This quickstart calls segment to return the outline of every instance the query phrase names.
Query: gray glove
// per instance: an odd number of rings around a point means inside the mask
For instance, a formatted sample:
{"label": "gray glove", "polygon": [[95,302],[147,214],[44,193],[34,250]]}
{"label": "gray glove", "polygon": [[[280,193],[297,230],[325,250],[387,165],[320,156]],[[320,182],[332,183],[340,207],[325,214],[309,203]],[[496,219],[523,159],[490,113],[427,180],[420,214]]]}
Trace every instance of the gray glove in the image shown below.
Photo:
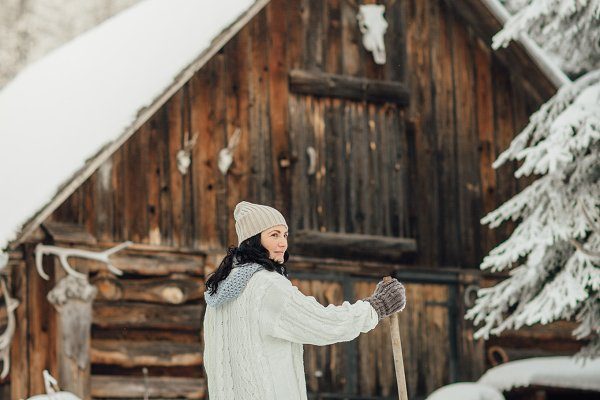
{"label": "gray glove", "polygon": [[390,282],[384,282],[383,280],[378,283],[374,292],[371,296],[362,300],[369,302],[376,311],[379,317],[379,321],[391,315],[404,309],[406,302],[405,288],[397,279],[393,278]]}

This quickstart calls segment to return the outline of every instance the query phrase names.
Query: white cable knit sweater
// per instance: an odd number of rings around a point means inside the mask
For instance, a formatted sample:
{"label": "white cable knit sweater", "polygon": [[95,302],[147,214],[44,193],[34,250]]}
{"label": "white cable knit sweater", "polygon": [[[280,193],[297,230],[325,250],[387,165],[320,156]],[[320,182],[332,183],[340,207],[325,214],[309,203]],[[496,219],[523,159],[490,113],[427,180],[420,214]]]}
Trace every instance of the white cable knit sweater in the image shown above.
{"label": "white cable knit sweater", "polygon": [[324,345],[353,340],[361,333],[371,331],[378,324],[378,315],[369,303],[358,299],[353,305],[346,301],[340,306],[330,305],[323,307],[313,296],[305,296],[289,280],[275,272],[260,270],[253,274],[240,296],[218,307],[207,307],[204,319],[204,365],[206,372],[210,400],[307,400],[303,358],[303,344]]}

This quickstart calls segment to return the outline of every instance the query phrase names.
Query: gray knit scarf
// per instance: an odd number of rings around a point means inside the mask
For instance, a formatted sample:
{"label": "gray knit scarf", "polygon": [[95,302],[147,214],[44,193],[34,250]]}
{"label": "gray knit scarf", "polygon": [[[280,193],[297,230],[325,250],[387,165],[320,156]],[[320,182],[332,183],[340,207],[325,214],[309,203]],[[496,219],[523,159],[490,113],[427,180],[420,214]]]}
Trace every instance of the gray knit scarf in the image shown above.
{"label": "gray knit scarf", "polygon": [[224,280],[220,281],[216,293],[212,296],[208,290],[204,292],[205,300],[208,306],[218,307],[238,297],[243,290],[254,273],[265,268],[261,265],[253,262],[242,264],[234,263],[231,272]]}

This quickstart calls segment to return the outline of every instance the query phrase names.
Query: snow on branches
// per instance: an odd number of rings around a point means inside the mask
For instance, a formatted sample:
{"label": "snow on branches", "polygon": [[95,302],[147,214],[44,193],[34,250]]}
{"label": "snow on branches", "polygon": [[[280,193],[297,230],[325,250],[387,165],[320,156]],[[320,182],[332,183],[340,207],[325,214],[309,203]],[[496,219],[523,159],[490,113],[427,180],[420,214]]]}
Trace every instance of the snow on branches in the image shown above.
{"label": "snow on branches", "polygon": [[569,73],[578,74],[600,67],[600,0],[505,0],[506,7],[516,12],[506,23],[503,29],[493,38],[493,48],[505,46],[512,40],[518,39],[521,33],[527,33],[546,51],[553,56],[554,61],[565,71]]}
{"label": "snow on branches", "polygon": [[480,289],[475,305],[466,314],[466,319],[473,319],[475,324],[483,323],[476,333],[475,338],[498,334],[507,329],[518,329],[524,325],[545,324],[560,319],[575,319],[579,325],[573,333],[579,339],[590,339],[591,343],[580,352],[579,356],[592,357],[600,355],[600,70],[596,70],[563,87],[531,117],[528,126],[515,137],[508,149],[503,152],[493,164],[494,169],[511,160],[522,161],[514,177],[537,175],[538,179],[514,197],[484,217],[481,222],[493,228],[508,220],[519,221],[518,225],[510,237],[491,251],[483,260],[480,268],[495,271],[510,269],[510,277],[493,287]]}

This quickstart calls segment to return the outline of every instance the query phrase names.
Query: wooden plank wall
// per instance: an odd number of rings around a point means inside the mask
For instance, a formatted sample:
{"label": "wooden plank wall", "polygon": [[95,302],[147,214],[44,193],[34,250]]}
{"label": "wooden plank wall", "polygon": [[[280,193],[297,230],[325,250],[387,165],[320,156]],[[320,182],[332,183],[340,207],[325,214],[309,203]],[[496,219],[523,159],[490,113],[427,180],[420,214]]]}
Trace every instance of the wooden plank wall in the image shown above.
{"label": "wooden plank wall", "polygon": [[[351,3],[339,0],[273,0],[201,70],[97,172],[54,213],[53,219],[82,223],[101,240],[125,240],[187,248],[212,249],[237,244],[232,216],[234,204],[243,199],[275,205],[288,217],[292,229],[307,228],[416,237],[419,245],[418,265],[476,267],[484,255],[510,232],[510,224],[492,232],[479,225],[479,219],[518,191],[519,186],[510,175],[514,165],[495,171],[490,165],[543,99],[498,59],[489,47],[489,38],[478,37],[447,2],[436,0],[413,2],[386,1],[389,26],[386,39],[388,63],[378,67],[363,48]],[[288,94],[287,73],[294,68],[403,82],[410,88],[411,102],[409,109]],[[217,168],[217,155],[237,126],[243,130],[230,172],[223,177]],[[175,154],[193,136],[198,135],[189,172],[183,176],[177,171]],[[405,153],[391,156],[401,158],[401,172],[393,171],[395,163],[381,160],[371,148],[394,149],[394,141],[403,142]],[[306,176],[306,145],[314,145],[321,154],[316,176]]]}
{"label": "wooden plank wall", "polygon": [[[292,95],[290,99],[290,131],[295,133],[290,140],[292,154],[297,155],[298,161],[292,172],[292,179],[295,184],[292,188],[291,208],[295,210],[292,225],[294,230],[302,229],[342,233],[346,232],[407,238],[414,237],[410,218],[409,151],[403,119],[403,111],[393,104],[365,104],[355,101]],[[308,175],[309,166],[306,151],[309,146],[316,150],[316,167],[313,175]]]}
{"label": "wooden plank wall", "polygon": [[408,79],[412,97],[410,119],[415,125],[417,190],[418,218],[427,215],[426,220],[418,223],[418,237],[422,263],[439,265],[477,266],[485,254],[506,237],[511,226],[492,231],[479,225],[479,219],[516,193],[519,189],[511,175],[516,166],[510,165],[497,171],[491,168],[491,162],[507,147],[515,133],[526,125],[527,116],[553,93],[540,94],[528,86],[527,77],[517,75],[495,55],[489,46],[490,38],[478,37],[474,30],[458,16],[453,3],[434,0],[403,2],[407,29],[407,41]]}

